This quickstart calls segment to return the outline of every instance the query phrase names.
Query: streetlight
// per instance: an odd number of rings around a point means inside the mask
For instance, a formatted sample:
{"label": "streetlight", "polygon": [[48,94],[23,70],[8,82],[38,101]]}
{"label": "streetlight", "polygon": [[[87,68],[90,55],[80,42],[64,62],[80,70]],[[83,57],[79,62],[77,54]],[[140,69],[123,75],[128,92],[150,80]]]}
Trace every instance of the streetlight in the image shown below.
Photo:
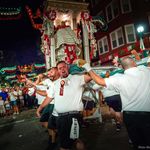
{"label": "streetlight", "polygon": [[139,33],[143,33],[144,29],[145,28],[141,25],[137,27],[137,32]]}
{"label": "streetlight", "polygon": [[140,41],[140,49],[144,50],[145,48],[142,36],[143,36],[144,28],[142,25],[139,25],[137,28],[137,32],[139,33]]}

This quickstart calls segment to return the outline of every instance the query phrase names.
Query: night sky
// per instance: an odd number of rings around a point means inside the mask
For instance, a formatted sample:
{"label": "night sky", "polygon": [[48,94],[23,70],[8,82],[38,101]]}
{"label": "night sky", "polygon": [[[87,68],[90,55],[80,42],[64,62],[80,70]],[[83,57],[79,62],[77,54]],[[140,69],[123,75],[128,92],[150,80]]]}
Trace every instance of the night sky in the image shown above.
{"label": "night sky", "polygon": [[41,0],[0,0],[0,7],[21,7],[22,11],[21,12],[22,15],[20,19],[16,20],[0,20],[0,51],[2,51],[4,55],[0,57],[0,67],[4,67],[16,65],[20,65],[36,63],[44,63],[44,56],[42,52],[40,50],[40,35],[41,35],[40,31],[33,28],[27,13],[25,9],[26,4],[27,5],[32,9],[33,13],[37,11],[35,10],[38,8],[42,9],[43,4],[42,6],[43,1]]}

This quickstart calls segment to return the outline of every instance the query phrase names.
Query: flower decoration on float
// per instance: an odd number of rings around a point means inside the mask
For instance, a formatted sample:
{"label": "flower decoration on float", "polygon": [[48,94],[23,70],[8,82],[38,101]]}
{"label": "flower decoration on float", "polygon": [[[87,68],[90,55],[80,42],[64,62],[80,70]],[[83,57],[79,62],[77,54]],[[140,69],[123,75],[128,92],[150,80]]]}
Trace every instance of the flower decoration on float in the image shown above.
{"label": "flower decoration on float", "polygon": [[[42,23],[43,21],[41,17],[41,14],[40,9],[37,9],[35,17],[33,14],[31,8],[28,7],[30,6],[27,6],[25,7],[28,14],[33,27],[36,29],[41,29],[42,27]],[[40,19],[42,22],[40,23],[36,23],[36,19]]]}
{"label": "flower decoration on float", "polygon": [[21,73],[25,73],[32,72],[33,66],[34,65],[26,65],[26,64],[23,66],[18,66],[18,68]]}
{"label": "flower decoration on float", "polygon": [[92,18],[90,15],[88,11],[85,11],[81,12],[81,18],[85,21],[90,21]]}
{"label": "flower decoration on float", "polygon": [[49,10],[43,14],[50,20],[53,21],[56,19],[56,15],[57,15],[55,10],[51,10],[53,9]]}

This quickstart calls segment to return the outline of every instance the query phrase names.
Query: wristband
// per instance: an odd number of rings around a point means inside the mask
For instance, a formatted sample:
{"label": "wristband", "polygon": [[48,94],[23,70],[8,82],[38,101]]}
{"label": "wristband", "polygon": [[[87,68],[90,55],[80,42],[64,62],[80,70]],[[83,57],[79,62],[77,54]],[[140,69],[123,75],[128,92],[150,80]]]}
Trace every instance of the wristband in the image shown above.
{"label": "wristband", "polygon": [[82,66],[87,72],[88,72],[92,70],[92,69],[89,63],[87,63]]}

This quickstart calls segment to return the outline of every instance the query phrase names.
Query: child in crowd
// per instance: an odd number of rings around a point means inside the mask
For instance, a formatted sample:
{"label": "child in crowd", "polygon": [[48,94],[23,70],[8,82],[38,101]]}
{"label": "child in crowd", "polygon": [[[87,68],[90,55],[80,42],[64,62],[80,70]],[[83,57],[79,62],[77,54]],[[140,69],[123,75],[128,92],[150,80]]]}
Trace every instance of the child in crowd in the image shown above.
{"label": "child in crowd", "polygon": [[4,117],[5,115],[5,111],[4,102],[1,96],[0,98],[0,117]]}
{"label": "child in crowd", "polygon": [[11,112],[10,113],[11,108],[10,103],[8,99],[8,97],[5,102],[5,104],[6,116],[10,116]]}
{"label": "child in crowd", "polygon": [[13,108],[14,115],[15,114],[19,114],[19,110],[17,105],[17,101],[16,92],[13,87],[12,89],[11,87],[11,90],[9,94],[9,98],[10,98],[11,105]]}

